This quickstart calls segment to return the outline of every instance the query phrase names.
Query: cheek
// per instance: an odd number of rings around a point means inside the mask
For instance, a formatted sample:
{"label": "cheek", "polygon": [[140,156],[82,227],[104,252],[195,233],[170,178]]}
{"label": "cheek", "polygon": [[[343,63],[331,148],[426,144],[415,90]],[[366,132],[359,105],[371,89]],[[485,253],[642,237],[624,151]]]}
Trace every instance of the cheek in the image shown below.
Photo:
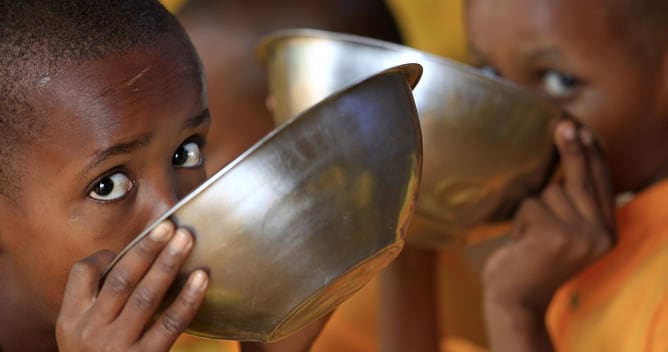
{"label": "cheek", "polygon": [[596,134],[600,137],[613,181],[619,191],[624,191],[637,186],[647,172],[653,167],[645,156],[652,154],[654,150],[659,150],[665,138],[662,134],[665,128],[652,110],[652,105],[648,98],[642,93],[646,91],[646,86],[629,79],[622,82],[610,83],[606,85],[611,89],[599,89],[589,88],[583,92],[576,101],[566,106],[567,110],[575,117],[594,130]]}
{"label": "cheek", "polygon": [[177,197],[179,200],[183,198],[195,189],[205,181],[207,177],[205,168],[203,167],[193,169],[187,169],[177,170],[177,176],[176,174],[177,182],[176,189]]}
{"label": "cheek", "polygon": [[20,282],[16,283],[22,295],[34,303],[39,312],[47,319],[55,320],[61,304],[63,293],[71,267],[75,262],[109,245],[96,238],[94,230],[99,227],[94,224],[78,224],[70,218],[66,212],[58,211],[53,209],[63,210],[55,204],[44,201],[41,205],[26,212],[26,216],[20,222],[16,222],[12,228],[12,237],[17,240],[9,242],[6,251],[12,258],[11,264]]}
{"label": "cheek", "polygon": [[631,75],[623,76],[619,74],[608,74],[595,81],[588,84],[581,93],[573,102],[566,105],[566,109],[575,117],[593,129],[601,138],[608,148],[617,149],[616,145],[630,142],[632,136],[638,138],[648,133],[645,137],[651,137],[652,130],[658,127],[652,121],[651,101],[645,94],[648,83]]}

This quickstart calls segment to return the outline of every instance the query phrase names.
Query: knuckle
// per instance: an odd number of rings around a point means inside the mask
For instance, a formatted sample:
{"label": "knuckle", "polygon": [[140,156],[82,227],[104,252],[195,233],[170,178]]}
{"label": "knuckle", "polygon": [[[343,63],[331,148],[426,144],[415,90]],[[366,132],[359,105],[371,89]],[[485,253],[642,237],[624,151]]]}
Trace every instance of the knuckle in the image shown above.
{"label": "knuckle", "polygon": [[577,184],[578,190],[584,194],[592,194],[593,192],[593,188],[592,184],[588,178],[584,178],[577,182]]}
{"label": "knuckle", "polygon": [[112,343],[106,343],[95,347],[96,348],[91,349],[91,351],[116,352],[127,351],[127,349],[123,348],[120,347]]}
{"label": "knuckle", "polygon": [[55,333],[57,341],[63,341],[67,340],[67,337],[71,335],[71,331],[75,331],[74,325],[75,325],[72,321],[68,319],[58,318],[56,324]]}
{"label": "knuckle", "polygon": [[199,295],[195,291],[185,289],[179,297],[177,301],[178,303],[184,311],[196,311],[199,306]]}
{"label": "knuckle", "polygon": [[166,260],[161,260],[156,263],[158,269],[162,272],[166,274],[171,274],[177,271],[180,267],[177,261],[173,259],[175,258],[171,258]]}
{"label": "knuckle", "polygon": [[78,350],[83,351],[106,351],[111,348],[111,344],[107,343],[106,344],[107,338],[103,335],[96,329],[92,328],[88,326],[83,326],[80,331],[80,334]]}
{"label": "knuckle", "polygon": [[543,192],[543,198],[546,199],[556,199],[562,195],[562,191],[561,187],[555,184],[552,184],[545,188]]}
{"label": "knuckle", "polygon": [[614,241],[612,237],[608,236],[599,236],[593,247],[593,255],[597,257],[602,255],[610,250],[611,250],[614,245]]}
{"label": "knuckle", "polygon": [[77,261],[71,268],[70,271],[70,278],[77,277],[88,277],[95,274],[96,270],[95,265],[91,261],[87,260]]}
{"label": "knuckle", "polygon": [[549,236],[545,236],[542,240],[546,242],[546,246],[551,250],[549,251],[558,255],[559,255],[571,252],[571,248],[573,244],[571,237],[565,231],[561,230],[556,230],[553,234]]}
{"label": "knuckle", "polygon": [[183,332],[187,328],[186,323],[177,313],[172,310],[167,310],[160,320],[160,324],[163,332],[167,335],[172,336],[177,335]]}
{"label": "knuckle", "polygon": [[573,236],[572,237],[567,245],[567,254],[574,260],[582,260],[586,262],[590,262],[599,257],[606,252],[612,247],[613,243],[611,238],[607,236],[601,236],[597,230],[585,230],[585,232],[580,236]]}
{"label": "knuckle", "polygon": [[151,309],[155,304],[157,300],[157,296],[153,290],[144,287],[141,287],[136,290],[132,297],[132,302],[136,308],[143,311],[147,311]]}
{"label": "knuckle", "polygon": [[519,208],[517,217],[522,219],[526,218],[530,218],[532,214],[534,214],[537,210],[539,206],[539,201],[535,198],[529,198],[522,202],[522,203]]}
{"label": "knuckle", "polygon": [[90,344],[91,342],[99,340],[99,336],[95,336],[97,335],[94,329],[89,325],[85,325],[81,327],[80,332],[81,340],[84,341],[88,341]]}
{"label": "knuckle", "polygon": [[152,241],[147,237],[147,238],[139,242],[136,247],[136,250],[139,255],[146,258],[154,258],[157,253],[158,252],[156,243]]}
{"label": "knuckle", "polygon": [[572,241],[569,246],[568,251],[569,255],[574,259],[586,258],[590,257],[593,251],[593,247],[591,242],[583,239]]}
{"label": "knuckle", "polygon": [[118,293],[124,293],[129,291],[132,285],[132,280],[129,272],[125,269],[121,267],[115,267],[111,272],[107,278],[105,283],[113,292]]}

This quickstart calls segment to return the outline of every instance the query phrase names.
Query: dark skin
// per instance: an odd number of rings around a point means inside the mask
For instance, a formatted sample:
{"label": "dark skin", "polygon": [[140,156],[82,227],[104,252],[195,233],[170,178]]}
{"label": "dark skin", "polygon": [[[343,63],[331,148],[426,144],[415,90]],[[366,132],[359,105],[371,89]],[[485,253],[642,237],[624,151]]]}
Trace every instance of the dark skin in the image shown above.
{"label": "dark skin", "polygon": [[[613,11],[604,0],[573,1],[489,0],[470,0],[467,9],[469,39],[474,63],[513,81],[554,96],[584,127],[569,120],[558,125],[555,136],[563,165],[564,179],[544,190],[542,194],[523,203],[515,219],[510,243],[497,251],[487,262],[483,276],[485,289],[484,302],[491,348],[498,351],[550,351],[553,346],[543,319],[551,298],[560,286],[596,261],[613,247],[615,237],[614,204],[615,193],[638,192],[666,178],[668,171],[668,154],[661,152],[668,147],[668,79],[668,50],[658,42],[652,55],[639,55],[634,39],[617,32],[624,15]],[[599,139],[604,155],[596,145]]]}
{"label": "dark skin", "polygon": [[485,313],[492,351],[548,351],[553,349],[544,320],[545,312],[553,295],[562,284],[593,263],[611,249],[615,239],[614,198],[606,164],[590,132],[569,121],[559,125],[556,132],[557,145],[562,159],[564,175],[563,183],[551,185],[538,197],[525,200],[516,215],[510,235],[511,243],[502,247],[490,257],[483,272]]}
{"label": "dark skin", "polygon": [[[44,133],[24,150],[21,184],[22,194],[17,207],[3,200],[0,216],[5,225],[1,234],[2,254],[1,258],[3,307],[3,326],[1,342],[4,350],[27,349],[35,343],[45,341],[55,342],[53,333],[69,271],[76,261],[102,249],[117,252],[146,226],[205,179],[205,172],[202,163],[184,167],[172,163],[172,157],[181,146],[206,137],[209,123],[200,71],[192,56],[183,54],[176,48],[165,43],[157,50],[134,50],[123,56],[90,61],[74,67],[63,67],[51,77],[49,83],[34,90],[29,98],[37,115],[50,117]],[[98,183],[112,181],[112,194],[105,196],[94,190]],[[24,324],[8,323],[16,317],[26,317]],[[125,144],[126,148],[115,148],[113,153],[103,153],[120,144]],[[27,309],[36,310],[29,315],[24,313]],[[88,262],[99,263],[99,258]]]}
{"label": "dark skin", "polygon": [[435,306],[437,301],[436,268],[437,252],[411,247],[407,245],[402,251],[401,255],[384,270],[381,277],[380,316],[380,350],[386,352],[417,351],[427,352],[432,351],[439,351],[439,338],[437,310]]}
{"label": "dark skin", "polygon": [[[1,198],[0,216],[3,226],[0,236],[0,344],[2,351],[95,351],[103,349],[119,350],[166,351],[187,326],[197,310],[207,286],[207,276],[200,272],[193,273],[178,299],[155,323],[149,323],[164,293],[192,247],[193,239],[189,234],[166,223],[143,240],[121,260],[98,292],[99,276],[118,252],[147,226],[206,178],[201,150],[209,129],[209,119],[202,72],[195,54],[189,49],[164,39],[150,49],[136,48],[122,55],[87,61],[78,65],[60,67],[46,84],[35,87],[30,96],[36,116],[48,116],[47,127],[37,140],[24,147],[20,184],[22,193],[17,203]],[[297,333],[294,338],[310,339]]]}

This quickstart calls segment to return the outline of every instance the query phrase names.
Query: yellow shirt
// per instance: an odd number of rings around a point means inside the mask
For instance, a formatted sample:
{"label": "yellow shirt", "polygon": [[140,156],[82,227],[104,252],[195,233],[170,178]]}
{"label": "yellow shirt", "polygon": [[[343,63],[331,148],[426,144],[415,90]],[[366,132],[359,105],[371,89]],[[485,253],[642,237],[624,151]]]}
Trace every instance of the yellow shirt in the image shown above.
{"label": "yellow shirt", "polygon": [[668,180],[638,195],[638,196],[619,210],[617,216],[619,238],[616,247],[607,255],[561,288],[553,300],[548,313],[548,325],[557,350],[572,352],[621,351],[668,352]]}
{"label": "yellow shirt", "polygon": [[406,42],[409,46],[438,55],[446,56],[459,61],[466,61],[467,49],[464,22],[464,0],[385,0],[394,15]]}
{"label": "yellow shirt", "polygon": [[188,0],[161,0],[160,2],[171,12],[175,14],[176,13],[177,13]]}

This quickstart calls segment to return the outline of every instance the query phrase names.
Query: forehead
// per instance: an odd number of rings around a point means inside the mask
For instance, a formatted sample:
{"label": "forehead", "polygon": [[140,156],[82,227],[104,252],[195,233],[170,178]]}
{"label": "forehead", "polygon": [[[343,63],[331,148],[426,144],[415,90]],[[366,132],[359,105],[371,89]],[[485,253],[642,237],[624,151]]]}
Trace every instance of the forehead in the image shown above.
{"label": "forehead", "polygon": [[206,103],[204,84],[200,65],[194,53],[183,49],[183,45],[171,44],[167,42],[152,48],[136,48],[124,54],[86,61],[78,65],[66,65],[52,75],[47,75],[35,83],[36,87],[29,98],[35,109],[33,116],[37,118],[46,118],[47,129],[44,137],[59,139],[76,131],[86,134],[105,133],[112,130],[117,134],[141,124],[148,120],[159,120],[176,114],[186,116],[199,109]]}
{"label": "forehead", "polygon": [[507,46],[510,42],[514,46],[532,48],[539,45],[546,46],[567,43],[585,43],[589,47],[608,39],[618,40],[621,34],[616,31],[618,19],[612,5],[614,0],[469,0],[466,13],[469,33],[474,46],[486,47]]}
{"label": "forehead", "polygon": [[36,83],[28,98],[33,110],[30,115],[40,123],[44,122],[37,136],[24,151],[25,157],[23,164],[28,168],[25,173],[25,186],[40,174],[47,176],[63,175],[59,179],[71,179],[70,174],[81,171],[82,165],[99,152],[114,145],[158,135],[153,140],[169,145],[188,119],[201,113],[206,106],[206,98],[201,69],[194,53],[183,49],[181,45],[172,45],[168,43],[154,48],[139,48],[121,55],[86,61],[78,65],[65,65],[52,75],[46,76]]}

